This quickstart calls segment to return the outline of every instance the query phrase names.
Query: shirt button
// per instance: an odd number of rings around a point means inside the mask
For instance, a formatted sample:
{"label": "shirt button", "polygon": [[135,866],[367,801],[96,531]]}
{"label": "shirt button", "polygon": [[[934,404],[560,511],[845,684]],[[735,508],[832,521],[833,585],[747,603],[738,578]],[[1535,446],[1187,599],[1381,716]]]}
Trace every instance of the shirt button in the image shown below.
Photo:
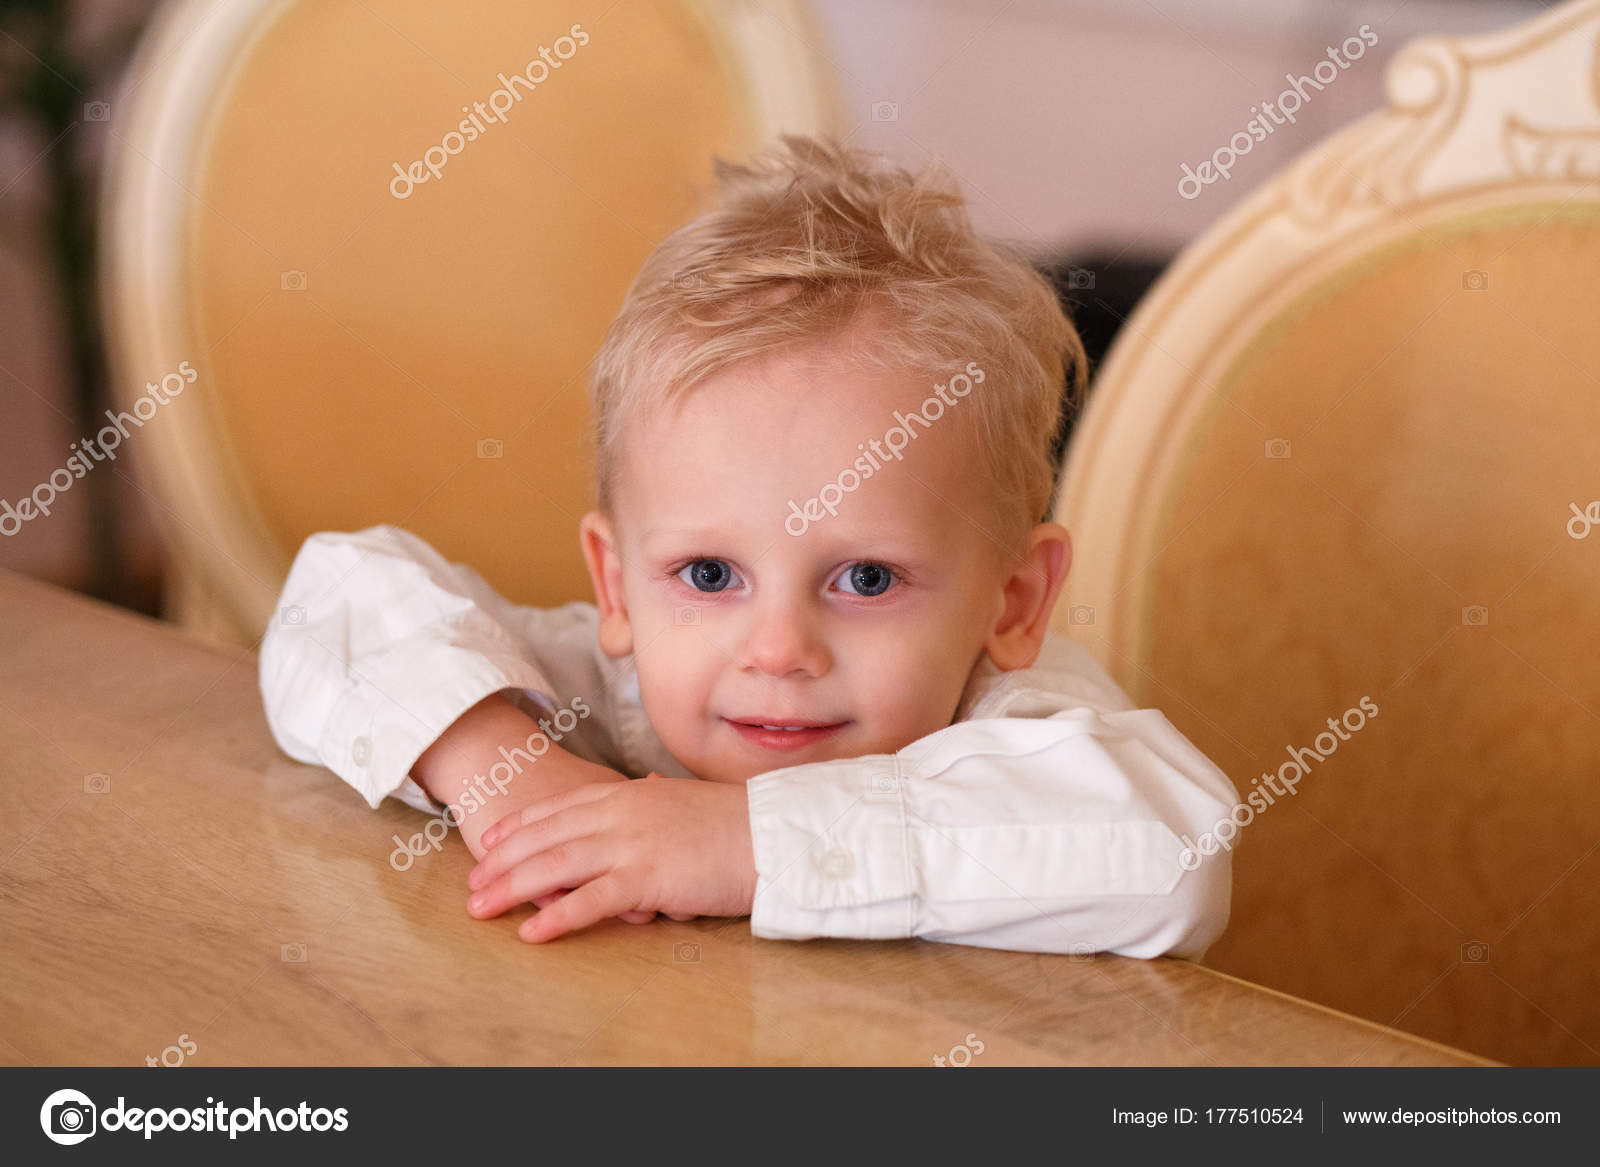
{"label": "shirt button", "polygon": [[827,876],[834,879],[842,880],[850,876],[854,868],[854,863],[850,853],[838,848],[832,848],[822,855],[819,862],[820,870]]}
{"label": "shirt button", "polygon": [[352,745],[352,756],[355,763],[360,766],[366,766],[371,755],[371,739],[363,735],[355,739]]}

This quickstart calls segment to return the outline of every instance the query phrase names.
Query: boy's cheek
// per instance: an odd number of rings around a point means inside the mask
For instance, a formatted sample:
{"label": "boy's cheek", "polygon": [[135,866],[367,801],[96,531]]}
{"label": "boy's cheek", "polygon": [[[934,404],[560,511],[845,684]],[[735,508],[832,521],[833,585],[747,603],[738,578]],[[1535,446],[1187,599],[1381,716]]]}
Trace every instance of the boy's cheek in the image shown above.
{"label": "boy's cheek", "polygon": [[940,691],[904,689],[892,706],[879,706],[868,711],[873,740],[857,750],[858,754],[895,753],[916,741],[951,725],[964,689],[963,685]]}

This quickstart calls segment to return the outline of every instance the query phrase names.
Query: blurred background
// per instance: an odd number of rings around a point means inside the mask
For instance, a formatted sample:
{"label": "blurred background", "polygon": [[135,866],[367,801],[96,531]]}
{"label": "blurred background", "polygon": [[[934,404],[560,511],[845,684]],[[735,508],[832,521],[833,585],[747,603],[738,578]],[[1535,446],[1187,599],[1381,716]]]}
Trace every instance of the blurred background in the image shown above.
{"label": "blurred background", "polygon": [[[1514,24],[1545,6],[1535,0],[1299,0],[1163,0],[1158,4],[1105,0],[813,0],[820,51],[833,71],[849,139],[912,166],[940,156],[960,175],[981,230],[1019,245],[1057,280],[1095,359],[1172,254],[1293,157],[1337,127],[1381,106],[1384,62],[1416,34],[1478,32]],[[118,125],[118,96],[135,42],[156,5],[144,0],[5,0],[0,5],[0,495],[15,500],[62,465],[77,437],[94,432],[111,400],[95,287],[101,167]],[[137,441],[60,497],[47,521],[32,521],[0,540],[0,565],[154,615],[160,611],[166,562]],[[1199,198],[1174,197],[1182,163],[1196,166],[1252,116],[1247,111],[1365,22],[1380,38],[1372,51]]]}

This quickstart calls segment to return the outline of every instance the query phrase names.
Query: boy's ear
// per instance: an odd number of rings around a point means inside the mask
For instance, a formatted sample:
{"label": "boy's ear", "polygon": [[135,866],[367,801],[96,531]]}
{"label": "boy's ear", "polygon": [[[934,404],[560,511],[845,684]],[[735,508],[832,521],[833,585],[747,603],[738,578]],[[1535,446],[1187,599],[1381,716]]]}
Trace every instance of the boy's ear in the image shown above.
{"label": "boy's ear", "polygon": [[985,643],[987,655],[995,667],[1003,671],[1029,667],[1036,660],[1049,627],[1052,612],[1069,570],[1072,556],[1070,536],[1066,528],[1056,523],[1040,523],[1030,534],[1026,550],[1022,557],[1012,562],[1003,584],[1000,614]]}
{"label": "boy's ear", "polygon": [[580,544],[594,589],[599,616],[598,644],[609,657],[620,658],[631,652],[633,647],[631,628],[623,597],[621,565],[612,524],[603,513],[597,511],[586,513],[580,521]]}

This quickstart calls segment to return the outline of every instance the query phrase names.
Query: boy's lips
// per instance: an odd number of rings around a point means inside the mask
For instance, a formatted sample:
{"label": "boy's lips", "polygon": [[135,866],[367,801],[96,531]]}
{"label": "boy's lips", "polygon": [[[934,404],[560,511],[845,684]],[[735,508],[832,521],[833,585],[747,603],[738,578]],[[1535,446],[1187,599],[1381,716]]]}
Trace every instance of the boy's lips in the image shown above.
{"label": "boy's lips", "polygon": [[744,739],[765,748],[781,750],[794,750],[822,741],[844,727],[848,722],[826,722],[804,719],[763,717],[744,719],[723,718]]}

